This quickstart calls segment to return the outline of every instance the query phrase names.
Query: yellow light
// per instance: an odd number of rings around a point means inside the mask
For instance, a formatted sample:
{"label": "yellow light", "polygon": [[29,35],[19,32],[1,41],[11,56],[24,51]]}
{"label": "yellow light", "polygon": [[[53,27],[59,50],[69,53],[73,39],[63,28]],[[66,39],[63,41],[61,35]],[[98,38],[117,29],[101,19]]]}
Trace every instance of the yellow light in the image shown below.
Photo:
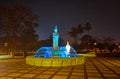
{"label": "yellow light", "polygon": [[12,55],[2,55],[1,54],[0,59],[12,58]]}
{"label": "yellow light", "polygon": [[120,45],[118,47],[120,50]]}

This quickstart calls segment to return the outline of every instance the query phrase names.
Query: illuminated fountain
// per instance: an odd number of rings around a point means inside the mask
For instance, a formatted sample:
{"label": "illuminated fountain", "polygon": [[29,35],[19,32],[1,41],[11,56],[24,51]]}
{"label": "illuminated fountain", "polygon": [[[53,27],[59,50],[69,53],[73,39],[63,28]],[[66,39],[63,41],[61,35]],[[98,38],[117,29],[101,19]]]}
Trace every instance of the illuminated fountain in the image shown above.
{"label": "illuminated fountain", "polygon": [[72,66],[82,64],[84,63],[84,57],[78,56],[78,55],[73,47],[70,46],[68,41],[67,40],[67,45],[65,46],[58,46],[59,40],[59,35],[58,30],[56,25],[53,33],[53,46],[49,47],[41,47],[35,52],[34,56],[28,56],[26,59],[26,63],[31,65],[42,66],[50,66],[54,67],[61,66]]}

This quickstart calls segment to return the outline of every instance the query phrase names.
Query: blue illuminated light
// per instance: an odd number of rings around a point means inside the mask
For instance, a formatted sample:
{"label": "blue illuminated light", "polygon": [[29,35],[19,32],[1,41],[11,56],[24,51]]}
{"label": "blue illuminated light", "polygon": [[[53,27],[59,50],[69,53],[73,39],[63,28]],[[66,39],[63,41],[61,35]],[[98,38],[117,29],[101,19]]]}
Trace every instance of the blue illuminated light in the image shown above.
{"label": "blue illuminated light", "polygon": [[57,51],[58,47],[59,35],[58,30],[56,25],[53,33],[53,45],[55,51],[56,49]]}
{"label": "blue illuminated light", "polygon": [[54,56],[63,57],[61,58],[68,57],[66,58],[72,57],[76,57],[77,55],[77,54],[74,48],[70,47],[70,51],[69,54],[68,54],[65,46],[61,46],[57,49],[59,50],[54,50],[53,47],[42,47],[37,50],[34,55],[36,57],[41,57],[50,58]]}
{"label": "blue illuminated light", "polygon": [[59,35],[57,26],[56,25],[53,33],[53,46],[49,47],[42,47],[37,50],[34,55],[36,57],[46,58],[50,58],[55,56],[56,57],[66,58],[75,57],[77,56],[77,54],[74,48],[69,45],[69,43],[68,41],[66,46],[58,46],[59,44],[58,45],[59,41]]}

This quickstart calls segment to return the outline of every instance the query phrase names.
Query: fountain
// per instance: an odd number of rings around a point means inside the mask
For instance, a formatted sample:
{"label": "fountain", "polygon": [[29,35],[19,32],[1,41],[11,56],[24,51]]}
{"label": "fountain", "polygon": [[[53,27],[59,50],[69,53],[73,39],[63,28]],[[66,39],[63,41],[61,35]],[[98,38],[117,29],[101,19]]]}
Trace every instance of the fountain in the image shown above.
{"label": "fountain", "polygon": [[59,41],[59,35],[57,26],[56,25],[53,33],[53,46],[47,47],[41,47],[37,50],[33,56],[30,56],[26,57],[26,63],[31,65],[42,66],[50,66],[54,67],[61,66],[72,66],[82,64],[84,63],[84,57],[80,56],[78,56],[78,55],[73,47],[72,48],[67,40],[67,45],[65,46],[60,46],[58,45]]}

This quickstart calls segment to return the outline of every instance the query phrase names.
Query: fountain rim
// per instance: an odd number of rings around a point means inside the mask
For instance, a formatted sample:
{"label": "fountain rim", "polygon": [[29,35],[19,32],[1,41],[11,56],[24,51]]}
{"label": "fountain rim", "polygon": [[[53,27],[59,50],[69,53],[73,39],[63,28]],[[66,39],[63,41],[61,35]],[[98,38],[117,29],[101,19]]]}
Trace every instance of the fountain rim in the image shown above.
{"label": "fountain rim", "polygon": [[26,59],[26,64],[31,65],[37,66],[50,67],[60,67],[69,66],[73,66],[77,65],[84,64],[85,60],[85,57],[83,56],[74,57],[68,58],[52,57],[54,58],[42,58],[31,56],[27,56]]}

